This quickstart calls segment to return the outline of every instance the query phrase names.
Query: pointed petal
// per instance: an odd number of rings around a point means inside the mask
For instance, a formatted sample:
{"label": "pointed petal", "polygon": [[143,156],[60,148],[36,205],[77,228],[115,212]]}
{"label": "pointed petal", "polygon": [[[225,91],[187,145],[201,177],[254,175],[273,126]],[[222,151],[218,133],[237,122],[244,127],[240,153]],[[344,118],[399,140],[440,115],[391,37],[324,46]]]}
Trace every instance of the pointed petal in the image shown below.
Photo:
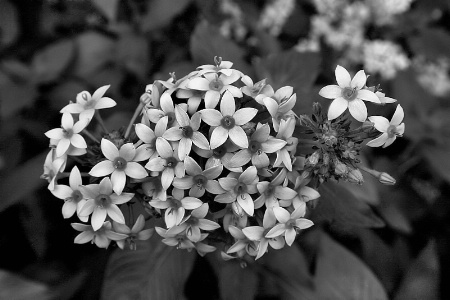
{"label": "pointed petal", "polygon": [[90,121],[90,119],[80,119],[79,121],[75,123],[73,127],[73,131],[74,133],[78,133],[82,131],[88,125]]}
{"label": "pointed petal", "polygon": [[119,150],[119,156],[126,160],[128,162],[130,162],[134,158],[136,154],[136,150],[133,144],[131,143],[127,143],[123,145],[122,145]]}
{"label": "pointed petal", "polygon": [[363,101],[357,98],[353,100],[349,102],[348,101],[348,106],[350,114],[357,120],[360,122],[364,122],[367,118],[367,108]]}
{"label": "pointed petal", "polygon": [[235,126],[229,130],[228,134],[232,142],[238,146],[242,148],[248,148],[248,138],[244,130],[239,126]]}
{"label": "pointed petal", "polygon": [[174,178],[173,183],[172,183],[174,187],[180,189],[184,190],[189,189],[194,185],[193,177],[191,176],[187,177],[181,178]]}
{"label": "pointed petal", "polygon": [[255,166],[250,166],[241,174],[240,175],[238,180],[243,183],[247,185],[249,185],[253,183],[253,182],[257,177],[257,170]]}
{"label": "pointed petal", "polygon": [[[225,143],[229,135],[228,130],[220,126],[217,126],[213,131],[211,135],[210,144],[211,149],[214,149],[220,146]],[[237,126],[233,127],[236,128],[236,127]],[[245,131],[244,134],[245,136]]]}
{"label": "pointed petal", "polygon": [[338,84],[341,88],[350,87],[351,79],[351,77],[349,73],[346,69],[339,65],[336,66],[335,72],[336,80]]}
{"label": "pointed petal", "polygon": [[275,116],[277,114],[279,105],[275,100],[269,97],[265,97],[263,100],[263,102],[265,106],[269,112],[271,116]]}
{"label": "pointed petal", "polygon": [[95,200],[91,199],[84,204],[79,213],[80,216],[88,216],[93,212],[95,207],[96,207]]}
{"label": "pointed petal", "polygon": [[161,172],[162,171],[165,169],[166,160],[160,157],[158,157],[151,159],[145,166],[145,168],[151,171]]}
{"label": "pointed petal", "polygon": [[351,82],[351,88],[355,88],[359,90],[361,89],[365,86],[367,78],[365,73],[364,70],[361,70],[356,73]]}
{"label": "pointed petal", "polygon": [[374,126],[378,131],[383,132],[387,132],[387,130],[390,125],[389,121],[384,117],[380,116],[373,116],[369,117],[369,119],[373,124],[374,122]]}
{"label": "pointed petal", "polygon": [[401,123],[404,117],[404,111],[401,105],[397,105],[397,107],[392,117],[390,124],[398,126],[396,125],[399,125]]}
{"label": "pointed petal", "polygon": [[128,162],[126,167],[124,171],[126,175],[132,178],[139,179],[140,179],[144,178],[148,176],[148,174],[144,167],[138,163],[136,162]]}
{"label": "pointed petal", "polygon": [[117,205],[113,204],[112,204],[105,210],[107,210],[107,214],[116,222],[120,224],[125,224],[125,220],[122,212],[118,207]]}
{"label": "pointed petal", "polygon": [[405,130],[405,124],[403,123],[397,126],[396,127],[396,132],[401,135],[403,135]]}
{"label": "pointed petal", "polygon": [[171,97],[168,93],[163,93],[160,98],[160,104],[161,108],[164,112],[166,114],[170,112],[174,112],[174,106],[173,101]]}
{"label": "pointed petal", "polygon": [[286,244],[290,246],[292,245],[295,240],[296,236],[296,230],[294,228],[290,228],[286,230],[285,235]]}
{"label": "pointed petal", "polygon": [[319,91],[319,95],[325,98],[330,99],[335,99],[342,96],[342,89],[340,86],[336,85],[329,85],[324,87]]}
{"label": "pointed petal", "polygon": [[87,148],[87,146],[86,142],[82,136],[80,134],[74,133],[71,138],[70,141],[73,146],[77,148],[83,148],[81,149]]}
{"label": "pointed petal", "polygon": [[295,220],[296,226],[300,229],[305,229],[310,227],[314,225],[314,224],[311,220],[303,218],[302,218]]}
{"label": "pointed petal", "polygon": [[188,114],[178,105],[176,105],[175,110],[175,115],[177,120],[181,127],[182,126],[189,126],[190,124],[190,120]]}
{"label": "pointed petal", "polygon": [[268,124],[264,124],[255,130],[255,131],[251,136],[251,140],[258,141],[256,142],[262,143],[267,141],[270,135],[270,127]]}
{"label": "pointed petal", "polygon": [[361,89],[363,90],[359,90],[357,94],[357,98],[367,101],[380,104],[381,103],[379,99],[376,95],[376,94],[371,91],[366,89]]}
{"label": "pointed petal", "polygon": [[61,124],[62,127],[67,130],[72,129],[74,123],[72,115],[69,113],[64,113],[62,117]]}
{"label": "pointed petal", "polygon": [[236,185],[238,184],[238,180],[234,178],[226,177],[222,177],[224,178],[219,178],[218,181],[221,187],[225,190],[229,191],[233,190]]}
{"label": "pointed petal", "polygon": [[223,166],[221,165],[217,165],[219,166],[216,166],[209,168],[202,172],[202,173],[206,178],[210,180],[213,179],[217,178],[222,172],[223,170]]}
{"label": "pointed petal", "polygon": [[108,160],[105,160],[100,162],[93,167],[89,173],[91,175],[97,177],[102,177],[110,174],[116,170],[114,167],[112,162]]}
{"label": "pointed petal", "polygon": [[206,184],[205,183],[205,188],[209,193],[216,194],[220,194],[225,192],[225,191],[216,180],[208,180]]}
{"label": "pointed petal", "polygon": [[54,189],[51,192],[54,196],[60,199],[64,200],[71,197],[73,192],[72,188],[68,187],[70,186],[62,185],[55,185]]}
{"label": "pointed petal", "polygon": [[316,199],[320,197],[320,195],[318,191],[312,188],[307,186],[303,186],[300,190],[299,193],[303,201],[308,202],[308,201]]}
{"label": "pointed petal", "polygon": [[198,225],[200,229],[210,231],[215,230],[221,227],[219,224],[213,221],[206,219],[202,219],[198,220]]}
{"label": "pointed petal", "polygon": [[328,110],[328,119],[331,120],[335,119],[341,115],[348,107],[349,103],[348,101],[341,97],[339,97],[334,100],[331,103]]}
{"label": "pointed petal", "polygon": [[125,186],[126,182],[126,175],[124,171],[119,171],[117,170],[113,172],[111,176],[111,181],[113,188],[114,192],[118,194],[119,195],[121,194]]}
{"label": "pointed petal", "polygon": [[113,204],[120,205],[118,204],[123,204],[129,201],[134,197],[134,193],[122,193],[119,195],[113,193],[113,194],[110,195],[110,198]]}
{"label": "pointed petal", "polygon": [[51,139],[60,140],[63,138],[64,138],[63,129],[59,128],[54,128],[56,129],[52,129],[46,132],[45,133],[46,136]]}
{"label": "pointed petal", "polygon": [[56,156],[59,157],[63,156],[67,151],[69,148],[70,144],[71,144],[69,139],[65,138],[64,138],[59,141],[57,146],[56,149]]}
{"label": "pointed petal", "polygon": [[191,139],[194,144],[198,147],[202,149],[208,150],[210,147],[208,141],[205,136],[201,133],[197,131],[195,131],[192,136]]}
{"label": "pointed petal", "polygon": [[104,222],[106,218],[107,213],[105,209],[97,207],[98,208],[95,208],[91,218],[91,224],[94,230],[95,231],[96,231],[102,227]]}
{"label": "pointed petal", "polygon": [[290,188],[282,186],[276,186],[274,190],[274,196],[277,198],[284,200],[288,200],[294,198],[296,195],[297,197],[297,192],[293,190]]}
{"label": "pointed petal", "polygon": [[220,112],[214,109],[204,109],[199,112],[203,121],[209,125],[212,126],[219,126],[223,116]]}
{"label": "pointed petal", "polygon": [[107,85],[103,86],[97,89],[92,96],[92,99],[97,100],[95,99],[100,99],[105,94],[108,89],[109,89],[110,85]]}
{"label": "pointed petal", "polygon": [[170,128],[164,132],[165,133],[161,136],[165,139],[169,141],[178,141],[182,138],[183,138],[182,132],[184,131],[178,127],[174,127]]}
{"label": "pointed petal", "polygon": [[281,223],[285,223],[289,221],[290,220],[290,216],[289,212],[285,209],[281,207],[275,207],[274,206],[273,211],[277,220]]}
{"label": "pointed petal", "polygon": [[94,237],[94,232],[90,231],[83,231],[75,237],[74,242],[76,244],[82,244],[90,242]]}
{"label": "pointed petal", "polygon": [[273,211],[273,209],[267,208],[264,214],[263,221],[263,226],[265,229],[270,228],[276,225],[276,220],[277,222],[275,215]]}
{"label": "pointed petal", "polygon": [[279,139],[274,138],[270,138],[265,142],[261,144],[261,150],[264,152],[268,153],[272,153],[283,148],[287,143],[286,141]]}
{"label": "pointed petal", "polygon": [[233,115],[236,125],[240,125],[240,126],[245,124],[252,120],[256,115],[258,112],[258,110],[254,108],[253,108],[245,107],[247,108],[242,108],[236,111]]}
{"label": "pointed petal", "polygon": [[188,156],[186,158],[184,162],[186,171],[188,175],[194,176],[202,173],[202,169],[194,159]]}
{"label": "pointed petal", "polygon": [[385,148],[392,144],[396,139],[396,136],[392,136],[394,137],[388,137],[384,145],[383,144],[383,148]]}
{"label": "pointed petal", "polygon": [[215,197],[214,200],[215,201],[219,203],[231,203],[235,201],[236,199],[236,195],[231,193],[232,192],[225,192],[227,193],[220,194]]}
{"label": "pointed petal", "polygon": [[204,91],[208,91],[210,82],[206,79],[204,78],[199,77],[191,79],[190,79],[187,85],[188,88],[198,90]]}
{"label": "pointed petal", "polygon": [[242,208],[249,216],[253,216],[254,212],[254,205],[253,200],[249,194],[247,193],[242,194],[238,195],[237,200],[237,201]]}
{"label": "pointed petal", "polygon": [[229,164],[232,167],[240,167],[244,165],[250,161],[252,156],[250,151],[247,149],[243,149],[239,151],[231,158]]}
{"label": "pointed petal", "polygon": [[191,212],[191,216],[197,218],[197,219],[201,219],[205,217],[207,215],[209,208],[209,206],[206,202],[199,207],[195,209]]}
{"label": "pointed petal", "polygon": [[156,138],[155,134],[152,129],[145,125],[140,123],[139,123],[135,125],[135,131],[137,135],[143,142],[148,144],[152,143],[155,138]]}
{"label": "pointed petal", "polygon": [[112,99],[108,97],[102,97],[96,102],[94,108],[97,109],[101,109],[110,108],[116,106],[117,103]]}
{"label": "pointed petal", "polygon": [[242,231],[247,238],[253,241],[259,241],[263,238],[264,228],[260,226],[248,226],[250,227],[243,228]]}
{"label": "pointed petal", "polygon": [[102,194],[109,195],[113,192],[112,183],[109,177],[106,177],[102,179],[99,185],[99,194]]}
{"label": "pointed petal", "polygon": [[166,159],[172,157],[173,155],[173,151],[172,147],[168,141],[163,138],[157,138],[156,143],[156,149],[158,153],[161,157]]}
{"label": "pointed petal", "polygon": [[192,210],[197,208],[201,206],[203,203],[200,199],[193,197],[186,197],[182,199],[181,200],[182,205],[185,209],[190,210]]}
{"label": "pointed petal", "polygon": [[120,156],[119,153],[119,151],[115,145],[110,141],[104,138],[101,141],[101,149],[103,154],[108,160],[113,161],[114,161],[114,159]]}
{"label": "pointed petal", "polygon": [[285,233],[286,229],[286,228],[285,224],[278,224],[273,227],[273,228],[269,230],[265,236],[267,238],[275,238]]}
{"label": "pointed petal", "polygon": [[161,176],[161,184],[164,190],[167,190],[170,186],[174,178],[174,172],[173,168],[165,168]]}
{"label": "pointed petal", "polygon": [[234,98],[230,92],[226,91],[225,92],[222,97],[222,99],[220,105],[220,110],[223,116],[233,116],[233,115],[235,112],[235,102]]}
{"label": "pointed petal", "polygon": [[178,147],[178,156],[182,161],[190,154],[192,146],[192,140],[188,138],[184,138],[184,136],[180,141]]}
{"label": "pointed petal", "polygon": [[156,123],[154,132],[156,137],[162,137],[167,128],[168,122],[168,117],[163,117]]}
{"label": "pointed petal", "polygon": [[205,94],[204,100],[206,109],[214,109],[217,105],[219,102],[220,97],[220,93],[217,91],[208,90]]}
{"label": "pointed petal", "polygon": [[387,133],[383,133],[378,137],[368,142],[366,145],[370,147],[377,147],[381,146],[386,143],[386,142],[388,138],[388,134]]}
{"label": "pointed petal", "polygon": [[65,219],[69,218],[73,216],[77,208],[77,204],[73,201],[66,201],[63,206],[62,208],[62,212],[63,216]]}

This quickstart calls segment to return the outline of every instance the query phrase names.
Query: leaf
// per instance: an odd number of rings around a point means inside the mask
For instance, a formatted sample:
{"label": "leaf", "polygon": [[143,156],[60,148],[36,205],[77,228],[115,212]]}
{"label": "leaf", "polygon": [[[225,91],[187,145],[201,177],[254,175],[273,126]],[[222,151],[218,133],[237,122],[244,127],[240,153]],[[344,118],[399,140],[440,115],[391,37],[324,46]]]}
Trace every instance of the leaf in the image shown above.
{"label": "leaf", "polygon": [[319,73],[321,60],[320,56],[316,53],[301,53],[291,50],[270,55],[262,59],[254,61],[254,66],[259,79],[267,78],[269,84],[271,84],[275,90],[284,86],[292,86],[297,94],[297,101],[293,111],[299,114],[303,114],[311,110],[312,101],[306,101],[313,98],[310,95],[312,87]]}
{"label": "leaf", "polygon": [[317,265],[314,278],[315,288],[315,296],[313,299],[353,300],[381,300],[388,299],[386,292],[380,282],[368,267],[357,257],[352,253],[332,239],[324,232],[321,236],[319,251],[317,255]]}
{"label": "leaf", "polygon": [[116,249],[108,261],[102,292],[102,299],[149,299],[156,300],[160,299],[164,300],[179,299],[183,297],[184,286],[193,266],[196,257],[196,253],[167,246],[161,242],[161,238],[155,234],[150,240],[137,242],[137,251]]}
{"label": "leaf", "polygon": [[242,268],[239,262],[233,261],[225,261],[222,265],[218,273],[220,293],[222,300],[232,300],[236,299],[247,300],[254,300],[258,291],[258,277],[256,272],[252,268],[248,267]]}
{"label": "leaf", "polygon": [[0,33],[1,31],[0,40],[0,49],[11,44],[15,41],[19,33],[18,20],[18,16],[16,8],[12,5],[10,1],[0,1]]}
{"label": "leaf", "polygon": [[428,299],[426,300],[440,299],[439,294],[439,263],[437,253],[437,246],[435,241],[431,240],[418,257],[409,267],[394,300],[413,300]]}
{"label": "leaf", "polygon": [[423,55],[431,59],[437,58],[444,57],[450,58],[450,36],[447,31],[439,28],[432,28],[426,27],[421,30],[419,34],[410,37],[410,44],[412,48],[416,55]]}
{"label": "leaf", "polygon": [[214,56],[222,57],[224,60],[233,62],[233,68],[237,69],[250,76],[251,76],[251,69],[244,60],[245,51],[232,41],[222,36],[219,29],[205,21],[204,22],[199,23],[191,36],[190,43],[190,51],[195,63],[199,65],[208,64],[214,64]]}
{"label": "leaf", "polygon": [[48,92],[45,96],[49,101],[49,105],[53,110],[58,111],[63,107],[67,105],[70,101],[75,102],[76,100],[76,95],[82,91],[87,89],[86,85],[81,82],[73,80],[65,80],[54,86]]}
{"label": "leaf", "polygon": [[29,299],[55,299],[54,294],[50,291],[49,287],[42,283],[28,279],[5,270],[0,270],[0,299],[28,300]]}
{"label": "leaf", "polygon": [[450,160],[448,159],[450,156],[450,147],[441,147],[429,144],[425,144],[420,147],[422,154],[427,161],[435,172],[433,172],[448,182],[450,182]]}
{"label": "leaf", "polygon": [[0,212],[4,210],[8,207],[18,202],[28,195],[42,186],[48,184],[45,180],[41,179],[40,176],[43,172],[43,165],[48,151],[39,154],[31,159],[20,165],[13,171],[7,174],[3,174],[0,177],[0,189],[2,192],[2,197],[0,201]]}
{"label": "leaf", "polygon": [[191,0],[153,0],[148,2],[147,12],[142,19],[140,27],[143,32],[148,32],[169,25],[174,18],[186,9],[186,7],[190,4]]}
{"label": "leaf", "polygon": [[52,44],[36,54],[33,58],[31,65],[33,72],[33,78],[36,83],[48,83],[53,81],[59,78],[61,74],[65,71],[73,59],[75,52],[75,48],[73,40],[64,40],[53,44]]}
{"label": "leaf", "polygon": [[105,35],[92,31],[88,31],[77,36],[75,40],[77,55],[77,59],[74,66],[73,74],[82,78],[88,77],[115,59],[115,42]]}
{"label": "leaf", "polygon": [[92,2],[103,15],[111,22],[111,21],[115,21],[117,17],[117,12],[118,8],[119,0],[93,0]]}
{"label": "leaf", "polygon": [[340,230],[351,230],[351,228],[355,226],[362,227],[383,227],[384,223],[374,212],[368,204],[351,193],[347,188],[343,187],[336,183],[332,182],[328,182],[321,185],[319,189],[320,197],[316,208],[312,212],[311,219],[315,222],[326,222],[330,223]]}
{"label": "leaf", "polygon": [[120,37],[117,43],[117,57],[116,57],[118,65],[122,66],[126,70],[137,76],[140,79],[144,80],[147,72],[150,54],[150,50],[148,42],[144,36],[136,34],[130,31],[123,33]]}

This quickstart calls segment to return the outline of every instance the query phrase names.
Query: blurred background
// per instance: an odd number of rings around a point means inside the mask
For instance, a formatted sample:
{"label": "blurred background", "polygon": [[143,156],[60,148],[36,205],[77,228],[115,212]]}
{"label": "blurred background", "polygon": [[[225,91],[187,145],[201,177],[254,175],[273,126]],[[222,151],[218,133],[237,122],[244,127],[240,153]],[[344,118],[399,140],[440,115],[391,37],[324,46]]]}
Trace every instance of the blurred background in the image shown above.
{"label": "blurred background", "polygon": [[[295,253],[287,252],[292,261],[271,257],[261,264],[274,267],[276,277],[266,277],[264,272],[226,266],[218,269],[208,258],[197,257],[182,279],[177,278],[185,299],[304,299],[383,299],[382,293],[390,299],[450,299],[450,292],[444,278],[450,278],[450,2],[446,0],[264,0],[0,0],[0,299],[98,299],[105,294],[105,274],[112,275],[107,262],[117,249],[99,249],[92,244],[76,245],[73,240],[77,233],[61,215],[62,201],[54,197],[46,188],[46,180],[40,179],[49,144],[44,132],[60,125],[60,109],[85,89],[92,93],[100,86],[111,84],[108,95],[118,103],[117,107],[101,113],[110,129],[126,126],[146,85],[157,79],[167,80],[173,71],[179,79],[202,64],[212,64],[216,55],[233,62],[234,67],[258,81],[265,78],[276,88],[286,85],[293,86],[297,95],[296,114],[309,114],[313,102],[330,103],[318,96],[318,90],[325,85],[334,83],[334,69],[339,63],[353,74],[363,68],[369,75],[368,86],[380,84],[386,96],[397,99],[405,111],[406,134],[387,149],[364,149],[364,163],[374,169],[387,172],[398,180],[396,186],[384,186],[366,174],[364,187],[351,186],[348,190],[359,202],[342,202],[339,197],[317,217],[316,226],[301,239]],[[369,115],[382,115],[390,118],[397,105],[368,106]],[[380,291],[364,290],[365,298],[354,296],[364,284],[377,287]],[[319,263],[341,260],[349,262],[346,267]],[[298,292],[306,289],[323,291],[322,296]],[[137,299],[132,292],[116,299]],[[318,245],[317,236],[326,234],[327,238],[322,244]],[[330,248],[329,252],[314,251],[320,246]],[[160,295],[144,299],[171,299]],[[288,286],[279,282],[275,278],[285,278]],[[339,290],[334,287],[347,285],[349,289]],[[233,275],[240,280],[232,283]],[[170,277],[165,285],[173,284]]]}

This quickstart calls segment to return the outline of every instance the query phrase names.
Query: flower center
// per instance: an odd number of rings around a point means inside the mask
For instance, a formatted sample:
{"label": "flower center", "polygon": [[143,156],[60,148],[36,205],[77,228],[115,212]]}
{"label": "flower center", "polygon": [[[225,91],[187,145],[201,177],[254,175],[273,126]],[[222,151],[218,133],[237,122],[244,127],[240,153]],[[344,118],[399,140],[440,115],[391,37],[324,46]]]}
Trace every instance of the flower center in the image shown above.
{"label": "flower center", "polygon": [[342,97],[345,99],[350,101],[355,99],[357,95],[357,91],[356,88],[351,88],[347,87],[342,90]]}
{"label": "flower center", "polygon": [[74,190],[71,196],[71,200],[77,203],[78,202],[83,199],[83,197],[80,191],[78,190]]}
{"label": "flower center", "polygon": [[397,131],[397,129],[395,125],[390,125],[387,130],[388,136],[390,138],[395,137],[393,136],[397,136],[399,135]]}
{"label": "flower center", "polygon": [[108,206],[111,202],[111,200],[109,196],[104,194],[99,194],[95,199],[95,203],[96,201],[97,206],[103,208]]}
{"label": "flower center", "polygon": [[173,112],[167,112],[166,115],[168,118],[168,125],[172,125],[172,123],[176,120],[175,113]]}
{"label": "flower center", "polygon": [[118,170],[123,170],[125,169],[127,165],[127,161],[125,159],[121,157],[118,157],[114,159],[113,164],[114,168]]}
{"label": "flower center", "polygon": [[264,194],[267,196],[272,196],[274,194],[275,188],[275,187],[269,184],[267,189]]}
{"label": "flower center", "polygon": [[248,148],[251,153],[255,153],[260,154],[262,153],[261,147],[261,143],[260,143],[256,141],[250,141],[249,146],[249,148]]}
{"label": "flower center", "polygon": [[235,186],[234,190],[237,195],[241,195],[247,192],[247,186],[243,183],[239,183]]}
{"label": "flower center", "polygon": [[219,146],[219,147],[214,149],[213,152],[213,157],[219,159],[223,157],[227,152],[227,151],[226,147],[222,145],[223,146]]}
{"label": "flower center", "polygon": [[178,162],[174,157],[170,157],[166,159],[166,167],[170,168],[174,168],[177,164]]}
{"label": "flower center", "polygon": [[296,225],[295,220],[292,219],[288,220],[285,224],[286,228],[294,228]]}
{"label": "flower center", "polygon": [[65,138],[69,138],[70,139],[73,135],[74,133],[72,129],[63,129],[63,135]]}
{"label": "flower center", "polygon": [[230,129],[234,127],[235,125],[235,121],[233,117],[231,116],[224,116],[221,121],[221,123],[222,127],[226,129]]}
{"label": "flower center", "polygon": [[198,174],[199,175],[195,175],[193,179],[194,180],[194,184],[198,185],[196,186],[200,188],[201,188],[205,185],[208,180],[204,175]]}
{"label": "flower center", "polygon": [[181,127],[182,131],[182,135],[186,138],[191,138],[193,135],[194,131],[191,126],[183,126],[185,127]]}
{"label": "flower center", "polygon": [[170,205],[170,207],[172,208],[172,212],[171,210],[172,213],[174,209],[175,210],[183,206],[182,205],[182,204],[180,200],[173,198],[171,198],[166,200],[169,201]]}
{"label": "flower center", "polygon": [[216,91],[220,91],[223,88],[224,84],[217,78],[213,80],[209,83],[209,88],[212,90]]}

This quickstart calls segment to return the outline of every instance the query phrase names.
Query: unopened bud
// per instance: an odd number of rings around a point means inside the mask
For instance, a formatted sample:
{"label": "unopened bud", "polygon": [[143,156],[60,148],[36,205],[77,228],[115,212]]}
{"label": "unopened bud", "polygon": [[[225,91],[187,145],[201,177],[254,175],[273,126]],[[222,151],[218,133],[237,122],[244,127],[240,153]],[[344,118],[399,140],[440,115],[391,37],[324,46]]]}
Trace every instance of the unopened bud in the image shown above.
{"label": "unopened bud", "polygon": [[374,123],[368,120],[367,120],[365,121],[364,121],[362,125],[361,124],[361,128],[364,130],[365,129],[370,129],[374,128]]}
{"label": "unopened bud", "polygon": [[147,93],[142,94],[140,98],[140,102],[144,104],[145,105],[151,104],[150,103],[152,99],[152,97],[150,93],[149,92],[145,92]]}
{"label": "unopened bud", "polygon": [[387,173],[383,172],[381,172],[378,178],[379,182],[386,185],[395,185],[396,181],[392,176]]}
{"label": "unopened bud", "polygon": [[352,169],[348,174],[347,178],[349,182],[357,184],[362,184],[364,181],[363,175],[359,169]]}
{"label": "unopened bud", "polygon": [[320,158],[320,152],[318,151],[316,151],[310,155],[306,160],[306,165],[315,166],[318,162]]}
{"label": "unopened bud", "polygon": [[348,172],[348,168],[345,164],[340,161],[336,161],[335,164],[335,174],[339,175],[340,176],[345,176]]}

